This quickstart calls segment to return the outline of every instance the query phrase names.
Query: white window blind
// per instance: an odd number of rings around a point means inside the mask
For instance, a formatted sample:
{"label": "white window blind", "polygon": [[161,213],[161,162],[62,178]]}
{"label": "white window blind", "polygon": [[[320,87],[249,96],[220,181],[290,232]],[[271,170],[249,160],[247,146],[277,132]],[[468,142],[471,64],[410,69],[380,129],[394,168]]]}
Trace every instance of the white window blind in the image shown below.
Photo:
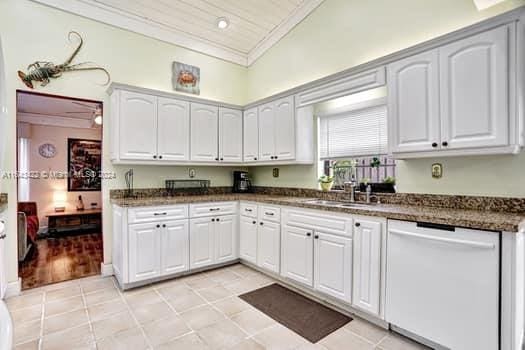
{"label": "white window blind", "polygon": [[319,136],[320,158],[323,160],[328,159],[367,156],[373,156],[387,153],[387,106],[383,104],[320,116],[319,129]]}

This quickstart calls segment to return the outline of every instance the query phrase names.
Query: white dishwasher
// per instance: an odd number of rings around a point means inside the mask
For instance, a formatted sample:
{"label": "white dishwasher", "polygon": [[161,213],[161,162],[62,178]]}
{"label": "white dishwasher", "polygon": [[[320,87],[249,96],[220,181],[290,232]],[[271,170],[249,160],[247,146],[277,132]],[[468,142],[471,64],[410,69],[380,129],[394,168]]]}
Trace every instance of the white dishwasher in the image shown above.
{"label": "white dishwasher", "polygon": [[456,350],[499,350],[500,303],[500,243],[501,233],[473,230],[433,224],[388,220],[387,253],[386,320],[395,326],[448,348]]}

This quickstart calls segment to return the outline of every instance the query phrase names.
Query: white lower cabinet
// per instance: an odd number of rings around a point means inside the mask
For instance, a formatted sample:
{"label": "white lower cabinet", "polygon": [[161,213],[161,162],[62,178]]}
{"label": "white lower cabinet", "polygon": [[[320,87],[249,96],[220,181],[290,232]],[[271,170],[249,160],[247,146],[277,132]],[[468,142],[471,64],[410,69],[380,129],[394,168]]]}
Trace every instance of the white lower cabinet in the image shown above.
{"label": "white lower cabinet", "polygon": [[240,242],[239,247],[239,252],[240,258],[254,264],[258,263],[257,262],[257,222],[255,218],[244,216],[240,216],[240,223],[239,238]]}
{"label": "white lower cabinet", "polygon": [[261,221],[258,228],[257,253],[257,265],[260,267],[275,273],[279,273],[280,267],[280,224],[272,222],[267,222]]}
{"label": "white lower cabinet", "polygon": [[364,219],[356,219],[355,223],[354,236],[353,292],[352,304],[356,307],[375,315],[379,315],[380,308],[381,270],[381,251],[383,231],[381,222]]}
{"label": "white lower cabinet", "polygon": [[314,270],[315,274],[314,279],[314,288],[319,291],[344,301],[350,304],[352,297],[352,239],[350,238],[315,231],[314,242]]}
{"label": "white lower cabinet", "polygon": [[189,270],[189,225],[188,220],[179,220],[175,221],[170,221],[166,222],[161,225],[162,230],[161,237],[161,274],[165,275],[183,272]]}
{"label": "white lower cabinet", "polygon": [[161,255],[159,254],[161,237],[160,224],[156,223],[147,223],[143,224],[135,224],[129,226],[129,282],[135,282],[161,276]]}
{"label": "white lower cabinet", "polygon": [[309,286],[313,288],[313,239],[311,230],[287,226],[283,226],[282,235],[282,264],[281,275],[285,277]]}
{"label": "white lower cabinet", "polygon": [[221,263],[233,260],[238,257],[238,252],[237,215],[226,215],[216,218],[215,224],[215,240],[216,238],[215,247],[215,263]]}

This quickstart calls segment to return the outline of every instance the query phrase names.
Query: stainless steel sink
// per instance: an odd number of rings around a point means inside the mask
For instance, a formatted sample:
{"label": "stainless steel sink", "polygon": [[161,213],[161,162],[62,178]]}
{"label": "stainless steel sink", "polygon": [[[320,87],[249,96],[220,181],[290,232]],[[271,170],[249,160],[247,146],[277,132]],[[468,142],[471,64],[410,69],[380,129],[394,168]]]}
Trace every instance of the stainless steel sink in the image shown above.
{"label": "stainless steel sink", "polygon": [[303,203],[308,204],[324,205],[337,206],[343,204],[343,202],[338,201],[334,201],[318,199],[311,199],[303,202]]}
{"label": "stainless steel sink", "polygon": [[363,202],[354,202],[352,203],[346,203],[339,205],[342,207],[350,207],[348,208],[355,207],[368,207],[377,205],[377,203],[373,202],[369,203]]}
{"label": "stainless steel sink", "polygon": [[376,203],[355,202],[339,201],[335,201],[319,199],[310,199],[303,202],[303,203],[308,204],[323,205],[332,206],[349,207],[347,208],[356,207],[367,207],[376,205]]}

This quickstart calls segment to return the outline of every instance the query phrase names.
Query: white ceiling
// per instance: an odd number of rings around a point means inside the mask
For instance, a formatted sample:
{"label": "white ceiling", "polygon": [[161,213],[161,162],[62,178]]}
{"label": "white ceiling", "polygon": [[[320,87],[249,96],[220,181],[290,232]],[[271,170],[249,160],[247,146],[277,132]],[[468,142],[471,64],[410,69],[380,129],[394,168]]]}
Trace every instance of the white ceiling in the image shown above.
{"label": "white ceiling", "polygon": [[[60,9],[158,39],[185,47],[229,61],[246,66],[251,64],[321,4],[325,0],[34,0]],[[219,17],[226,17],[230,23],[229,27],[223,30],[217,28],[216,22]]]}
{"label": "white ceiling", "polygon": [[41,95],[26,93],[17,93],[17,117],[19,122],[23,122],[31,124],[59,126],[64,127],[88,128],[97,127],[93,123],[95,109],[102,107],[100,103],[56,97],[47,95]]}

